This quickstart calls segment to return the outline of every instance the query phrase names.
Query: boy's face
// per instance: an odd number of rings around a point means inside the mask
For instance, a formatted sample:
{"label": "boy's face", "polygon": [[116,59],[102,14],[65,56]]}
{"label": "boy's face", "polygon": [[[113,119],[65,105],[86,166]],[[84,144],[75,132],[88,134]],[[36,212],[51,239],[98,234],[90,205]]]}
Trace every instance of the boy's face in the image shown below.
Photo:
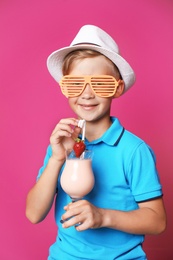
{"label": "boy's face", "polygon": [[[86,84],[86,86],[84,90],[80,96],[68,98],[69,104],[71,108],[79,118],[84,119],[87,121],[95,121],[109,117],[110,117],[110,111],[111,103],[113,98],[111,97],[107,98],[103,98],[96,95],[95,94],[90,86],[90,84]],[[103,56],[96,56],[98,57],[91,58],[87,58],[80,60],[76,60],[73,64],[71,69],[69,75],[76,75],[80,76],[89,75],[109,75],[114,77],[118,80],[113,64]],[[117,90],[117,97],[119,96]]]}

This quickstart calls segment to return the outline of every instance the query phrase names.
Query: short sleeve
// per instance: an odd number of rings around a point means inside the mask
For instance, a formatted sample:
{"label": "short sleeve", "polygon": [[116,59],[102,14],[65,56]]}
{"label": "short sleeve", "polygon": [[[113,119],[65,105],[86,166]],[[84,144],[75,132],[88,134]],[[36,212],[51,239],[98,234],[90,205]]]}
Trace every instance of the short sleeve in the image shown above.
{"label": "short sleeve", "polygon": [[52,155],[52,150],[50,144],[47,149],[46,154],[45,156],[43,165],[40,169],[37,176],[36,180],[38,181],[38,180],[46,167],[50,158]]}
{"label": "short sleeve", "polygon": [[144,142],[142,142],[135,150],[131,158],[128,173],[128,179],[130,183],[132,193],[136,201],[136,202],[140,202],[156,198],[162,196],[162,187],[160,183],[159,175],[156,166],[156,161],[154,153],[152,149]]}

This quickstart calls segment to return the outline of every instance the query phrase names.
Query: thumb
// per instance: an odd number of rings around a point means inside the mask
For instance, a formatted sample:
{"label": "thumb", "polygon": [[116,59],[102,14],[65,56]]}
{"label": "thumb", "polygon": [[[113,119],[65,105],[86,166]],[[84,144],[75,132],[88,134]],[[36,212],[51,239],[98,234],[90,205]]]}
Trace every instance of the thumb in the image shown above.
{"label": "thumb", "polygon": [[81,129],[80,127],[76,127],[75,126],[74,131],[72,135],[73,140],[74,139],[78,138],[79,133],[80,135]]}

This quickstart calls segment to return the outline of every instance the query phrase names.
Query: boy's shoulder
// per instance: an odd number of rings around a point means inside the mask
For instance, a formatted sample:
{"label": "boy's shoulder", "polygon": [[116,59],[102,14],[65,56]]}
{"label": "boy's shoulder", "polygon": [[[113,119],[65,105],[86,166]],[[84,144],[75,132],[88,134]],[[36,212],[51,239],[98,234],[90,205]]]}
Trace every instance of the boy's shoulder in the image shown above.
{"label": "boy's shoulder", "polygon": [[145,141],[140,137],[127,129],[125,129],[124,134],[125,137],[128,138],[129,141],[131,141],[139,143],[145,143]]}
{"label": "boy's shoulder", "polygon": [[150,145],[145,141],[141,138],[133,133],[127,130],[125,130],[124,133],[123,143],[122,145],[124,146],[127,153],[132,154],[137,152],[137,153],[145,155],[149,154],[153,157],[154,161],[156,159],[154,151]]}
{"label": "boy's shoulder", "polygon": [[131,143],[129,142],[135,143],[139,143],[137,144],[144,143],[146,142],[141,138],[135,134],[124,127],[121,123],[118,118],[114,117],[111,117],[112,123],[113,121],[112,129],[113,131],[112,132],[116,131],[117,132],[122,133],[122,129],[124,129],[122,136],[123,137],[122,139],[126,142]]}

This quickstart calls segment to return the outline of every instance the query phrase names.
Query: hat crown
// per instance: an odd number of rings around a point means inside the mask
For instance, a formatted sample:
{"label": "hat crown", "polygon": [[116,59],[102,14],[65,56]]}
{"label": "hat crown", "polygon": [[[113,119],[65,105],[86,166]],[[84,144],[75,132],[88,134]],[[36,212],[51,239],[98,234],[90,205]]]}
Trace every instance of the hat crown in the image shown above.
{"label": "hat crown", "polygon": [[70,46],[72,46],[84,44],[90,44],[102,47],[109,50],[110,51],[117,52],[115,53],[119,54],[119,48],[118,46],[111,36],[105,32],[105,31],[98,27],[93,25],[86,25],[82,27],[81,28],[78,33],[74,39],[71,43]]}

